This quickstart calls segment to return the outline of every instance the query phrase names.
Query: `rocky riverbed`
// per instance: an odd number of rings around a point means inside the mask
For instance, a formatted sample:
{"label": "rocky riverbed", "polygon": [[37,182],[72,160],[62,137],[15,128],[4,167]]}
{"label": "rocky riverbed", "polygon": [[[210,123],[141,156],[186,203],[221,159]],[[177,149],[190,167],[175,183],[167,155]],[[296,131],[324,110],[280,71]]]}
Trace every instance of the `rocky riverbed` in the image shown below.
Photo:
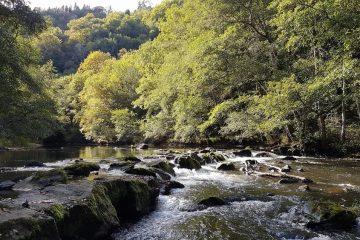
{"label": "rocky riverbed", "polygon": [[238,150],[192,149],[138,150],[98,147],[84,149],[82,154],[75,154],[66,158],[66,153],[62,152],[60,157],[39,157],[43,152],[34,157],[23,159],[26,154],[22,152],[19,157],[0,154],[0,239],[197,239],[201,238],[218,239],[357,239],[360,234],[359,222],[360,162],[355,159],[320,159],[297,156],[293,154],[279,155],[272,152],[245,149]]}

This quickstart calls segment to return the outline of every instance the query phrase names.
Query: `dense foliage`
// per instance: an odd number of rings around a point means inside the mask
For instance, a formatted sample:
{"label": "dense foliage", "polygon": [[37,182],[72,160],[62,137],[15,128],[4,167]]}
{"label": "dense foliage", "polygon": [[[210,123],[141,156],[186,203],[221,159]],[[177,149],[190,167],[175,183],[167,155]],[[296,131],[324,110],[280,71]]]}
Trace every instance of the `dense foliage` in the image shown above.
{"label": "dense foliage", "polygon": [[295,144],[303,148],[321,149],[331,145],[357,148],[360,137],[360,6],[357,0],[338,1],[280,0],[166,0],[152,9],[144,5],[133,13],[119,13],[99,8],[83,10],[76,8],[43,11],[44,15],[52,16],[47,22],[47,29],[33,39],[32,45],[40,50],[43,64],[51,60],[59,73],[77,72],[55,80],[52,89],[55,95],[60,133],[66,137],[80,131],[89,140],[101,143],[126,143],[139,141],[191,143],[214,142],[236,142],[278,144]]}

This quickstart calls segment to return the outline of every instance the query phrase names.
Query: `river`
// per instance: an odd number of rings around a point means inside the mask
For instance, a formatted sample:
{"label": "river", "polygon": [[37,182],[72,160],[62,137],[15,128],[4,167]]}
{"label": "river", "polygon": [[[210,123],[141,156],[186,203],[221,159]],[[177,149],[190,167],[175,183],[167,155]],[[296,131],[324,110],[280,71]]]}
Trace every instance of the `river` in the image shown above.
{"label": "river", "polygon": [[[311,191],[304,192],[298,189],[302,184],[279,184],[276,179],[262,178],[245,174],[239,171],[224,172],[216,169],[216,164],[208,164],[197,171],[185,169],[175,168],[176,175],[175,180],[185,185],[184,189],[173,189],[170,196],[160,195],[156,210],[134,224],[129,224],[111,234],[114,240],[131,239],[256,239],[332,239],[336,240],[355,239],[360,239],[360,224],[358,218],[358,225],[345,231],[314,231],[305,227],[306,216],[309,212],[309,205],[312,201],[335,202],[345,206],[359,206],[360,196],[360,161],[353,159],[328,159],[297,157],[297,161],[292,161],[290,165],[297,175],[312,179],[317,184],[310,184]],[[103,147],[59,148],[55,149],[40,149],[16,151],[0,152],[0,167],[15,167],[13,172],[0,173],[0,180],[31,175],[38,168],[22,168],[29,161],[40,161],[45,163],[48,169],[59,166],[67,165],[71,160],[81,158],[91,161],[99,161],[105,159],[113,159],[128,155],[136,155],[144,161],[154,161],[159,153],[157,149],[143,150],[131,150],[127,148]],[[198,202],[203,199],[215,196],[226,200],[228,204],[217,207],[211,207],[201,210],[196,208]],[[240,166],[247,158],[233,156],[229,150],[220,151],[228,156],[228,161]],[[125,174],[119,170],[107,171],[109,165],[103,162],[99,165],[106,174],[117,175]],[[274,165],[280,166],[289,163],[267,158],[253,158],[260,162],[270,162]],[[175,149],[175,151],[186,152],[191,149]],[[295,172],[302,167],[305,172]],[[0,194],[0,198],[9,197]]]}

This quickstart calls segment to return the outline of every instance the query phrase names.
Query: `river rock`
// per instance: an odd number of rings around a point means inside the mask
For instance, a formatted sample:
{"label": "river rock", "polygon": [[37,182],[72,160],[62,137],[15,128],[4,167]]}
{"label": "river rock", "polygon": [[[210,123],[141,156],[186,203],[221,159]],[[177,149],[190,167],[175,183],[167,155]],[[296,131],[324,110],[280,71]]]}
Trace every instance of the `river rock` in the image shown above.
{"label": "river rock", "polygon": [[189,156],[182,156],[175,159],[175,162],[178,163],[180,168],[186,168],[191,170],[193,169],[197,170],[201,169],[201,164],[195,159]]}
{"label": "river rock", "polygon": [[140,144],[136,147],[139,149],[145,150],[149,148],[149,145],[144,143]]}
{"label": "river rock", "polygon": [[345,229],[349,229],[357,225],[356,219],[357,215],[354,209],[346,208],[334,203],[317,203],[312,206],[312,210],[311,214],[317,219],[315,221],[311,221],[306,224],[306,227],[314,229],[323,230]]}
{"label": "river rock", "polygon": [[95,171],[99,171],[100,168],[98,164],[94,163],[84,162],[79,162],[81,163],[77,163],[70,166],[65,167],[64,169],[67,173],[68,175],[77,176],[84,176],[86,177],[90,175],[90,172]]}
{"label": "river rock", "polygon": [[252,154],[251,150],[247,149],[242,150],[233,152],[234,155],[238,157],[251,157],[252,155]]}
{"label": "river rock", "polygon": [[16,183],[12,181],[2,181],[4,182],[0,182],[0,191],[5,190],[11,190],[12,188]]}
{"label": "river rock", "polygon": [[287,156],[280,159],[283,160],[288,160],[293,161],[297,160],[295,157],[291,156]]}
{"label": "river rock", "polygon": [[142,161],[138,158],[134,156],[127,156],[119,159],[121,161],[128,161],[137,163]]}
{"label": "river rock", "polygon": [[170,195],[171,189],[180,189],[185,188],[185,186],[179,182],[175,181],[170,181],[166,183],[164,189],[163,194],[166,195]]}
{"label": "river rock", "polygon": [[[105,179],[91,182],[86,180],[76,181],[66,185],[62,184],[55,186],[49,186],[41,190],[34,190],[21,193],[16,199],[10,200],[1,200],[0,204],[6,206],[7,212],[1,212],[0,223],[0,239],[36,239],[47,240],[70,239],[85,239],[94,240],[107,239],[114,228],[118,228],[120,224],[135,220],[154,209],[159,191],[158,185],[148,178],[127,176],[129,177],[108,177]],[[25,198],[29,201],[30,208],[22,208],[21,205]]]}
{"label": "river rock", "polygon": [[280,184],[291,184],[300,182],[300,181],[299,179],[291,178],[283,178],[277,182]]}
{"label": "river rock", "polygon": [[153,161],[147,164],[150,167],[160,169],[167,173],[173,175],[171,176],[175,176],[175,172],[174,169],[175,165],[167,161],[161,160],[156,160],[158,161]]}
{"label": "river rock", "polygon": [[109,171],[117,169],[123,171],[125,171],[130,169],[134,167],[136,163],[127,161],[121,161],[123,162],[118,162],[110,164]]}
{"label": "river rock", "polygon": [[310,187],[307,185],[302,185],[304,186],[300,186],[298,189],[298,190],[306,192],[306,191],[310,191]]}
{"label": "river rock", "polygon": [[24,166],[28,168],[33,167],[45,167],[44,163],[36,161],[33,161],[28,163]]}
{"label": "river rock", "polygon": [[208,207],[215,206],[221,206],[226,204],[224,200],[220,198],[216,197],[209,197],[209,198],[201,200],[198,204],[200,205],[204,205]]}
{"label": "river rock", "polygon": [[32,177],[30,181],[39,185],[46,186],[62,183],[65,184],[68,182],[68,177],[65,171],[61,169],[53,169],[53,170],[42,172],[36,172]]}
{"label": "river rock", "polygon": [[281,167],[281,172],[290,172],[292,170],[291,166],[287,165],[285,165],[282,169]]}
{"label": "river rock", "polygon": [[224,163],[220,164],[217,168],[218,170],[227,171],[235,171],[236,169],[234,164],[232,163]]}
{"label": "river rock", "polygon": [[267,157],[272,158],[276,156],[275,154],[267,152],[260,152],[258,153],[257,153],[253,156],[256,157]]}

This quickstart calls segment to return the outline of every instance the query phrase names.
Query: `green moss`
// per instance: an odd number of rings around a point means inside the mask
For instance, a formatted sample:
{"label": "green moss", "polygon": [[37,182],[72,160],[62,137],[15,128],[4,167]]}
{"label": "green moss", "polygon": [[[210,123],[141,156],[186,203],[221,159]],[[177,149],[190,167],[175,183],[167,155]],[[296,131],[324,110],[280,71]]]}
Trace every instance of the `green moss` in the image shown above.
{"label": "green moss", "polygon": [[53,205],[52,205],[46,210],[45,211],[47,214],[51,216],[55,219],[56,223],[61,223],[64,219],[66,213],[66,209],[60,204],[55,204]]}
{"label": "green moss", "polygon": [[61,169],[54,169],[49,171],[43,172],[37,172],[33,175],[32,180],[32,181],[41,182],[45,182],[52,183],[57,182],[66,184],[68,181],[68,177],[65,171]]}
{"label": "green moss", "polygon": [[64,168],[64,169],[67,173],[67,174],[75,176],[89,176],[91,171],[98,171],[100,168],[98,164],[94,163],[82,162],[80,162],[75,164]]}

